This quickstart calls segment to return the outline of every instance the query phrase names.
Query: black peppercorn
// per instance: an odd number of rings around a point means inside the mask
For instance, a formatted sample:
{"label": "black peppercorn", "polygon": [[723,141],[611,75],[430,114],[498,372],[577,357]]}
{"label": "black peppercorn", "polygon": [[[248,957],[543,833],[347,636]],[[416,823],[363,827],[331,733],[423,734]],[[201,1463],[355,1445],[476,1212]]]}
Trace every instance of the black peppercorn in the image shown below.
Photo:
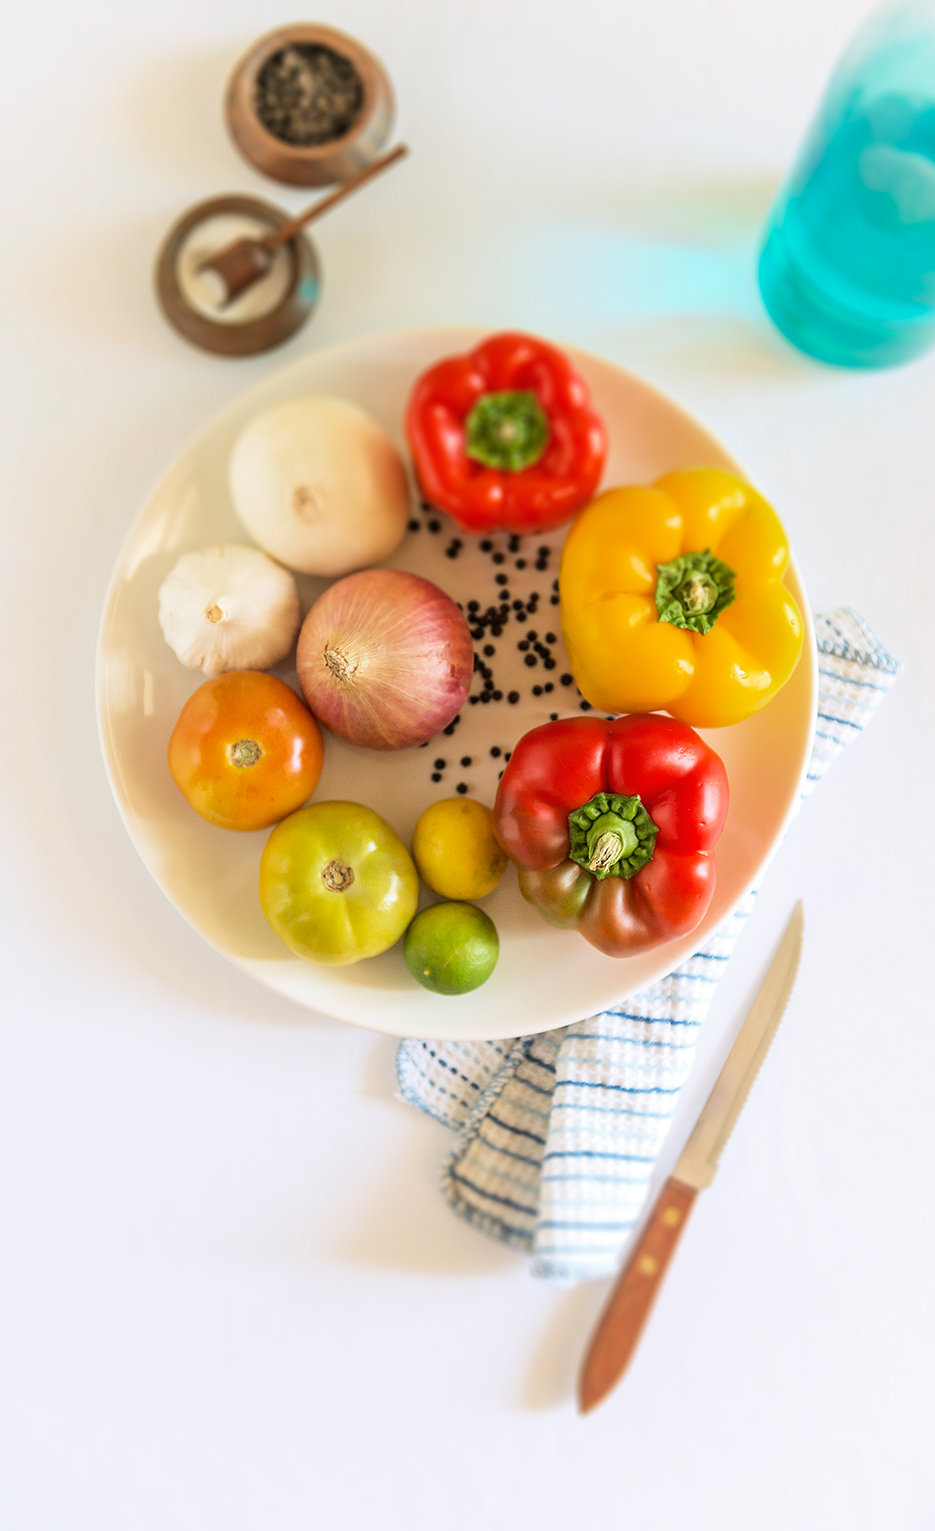
{"label": "black peppercorn", "polygon": [[441,771],[445,769],[446,765],[446,761],[442,758],[437,758],[434,763],[435,770]]}
{"label": "black peppercorn", "polygon": [[529,667],[533,667],[537,665],[538,661],[536,655],[529,653],[525,656],[524,663]]}
{"label": "black peppercorn", "polygon": [[490,753],[492,757],[497,758],[501,755],[501,750],[499,746],[494,746],[490,748]]}
{"label": "black peppercorn", "polygon": [[508,702],[515,705],[519,700],[519,693],[515,691],[511,691],[508,695]]}
{"label": "black peppercorn", "polygon": [[467,793],[468,789],[467,784],[463,782],[457,784],[456,789],[457,793],[463,795]]}

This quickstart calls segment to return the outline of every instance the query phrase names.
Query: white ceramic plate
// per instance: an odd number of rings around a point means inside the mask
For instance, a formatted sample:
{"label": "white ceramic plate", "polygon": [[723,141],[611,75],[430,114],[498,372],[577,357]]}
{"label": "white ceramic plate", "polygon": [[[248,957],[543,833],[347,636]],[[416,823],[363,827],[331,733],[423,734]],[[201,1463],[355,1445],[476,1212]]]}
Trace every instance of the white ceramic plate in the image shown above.
{"label": "white ceramic plate", "polygon": [[[807,600],[794,565],[786,577],[808,623],[803,656],[790,682],[758,716],[706,736],[725,760],[731,787],[731,809],[717,850],[718,888],[705,922],[691,937],[640,956],[615,961],[598,953],[577,934],[547,927],[520,896],[512,869],[483,904],[499,928],[502,955],[492,978],[479,991],[453,999],[430,995],[411,979],[398,946],[378,958],[343,968],[320,967],[292,955],[267,925],[257,897],[258,863],[267,832],[243,835],[214,828],[196,816],[169,777],[165,751],[177,714],[204,677],[182,666],[164,642],[157,620],[158,587],[181,553],[217,542],[250,541],[234,514],[227,487],[228,453],[241,426],[258,410],[301,393],[331,393],[353,399],[383,423],[403,448],[402,415],[413,379],[438,357],[470,348],[481,332],[449,329],[388,334],[360,340],[304,358],[246,392],[197,435],[162,480],[139,515],[117,561],[103,614],[98,653],[97,691],[101,737],[110,780],[128,831],[148,868],[180,912],[219,951],[262,983],[310,1008],[387,1034],[467,1039],[497,1038],[546,1030],[615,1004],[680,964],[758,877],[783,835],[810,752],[816,704],[816,654]],[[491,539],[507,558],[499,568],[477,542],[440,515],[435,533],[413,497],[420,530],[409,533],[389,563],[430,577],[463,604],[476,598],[484,608],[497,602],[496,573],[507,572],[511,599],[540,592],[539,608],[524,630],[557,634],[556,669],[527,668],[516,646],[524,631],[513,621],[493,643],[497,654],[489,660],[502,701],[465,707],[454,736],[441,735],[426,748],[388,754],[361,750],[326,735],[325,766],[314,800],[338,798],[365,802],[388,820],[407,843],[422,809],[464,781],[472,795],[492,806],[502,760],[490,755],[494,746],[505,752],[532,726],[579,709],[576,689],[559,683],[566,664],[552,595],[563,531],[526,538],[518,555],[509,553],[506,533]],[[572,351],[607,424],[611,447],[604,483],[649,482],[670,469],[704,462],[738,470],[721,446],[664,396],[607,361]],[[325,584],[306,578],[299,581],[307,607]],[[536,570],[537,549],[551,548],[548,571]],[[447,761],[440,783],[430,780],[436,758]],[[444,552],[458,535],[464,546],[454,560]],[[536,699],[533,683],[555,687]],[[506,695],[515,688],[522,698],[511,706]],[[295,680],[287,665],[276,672]]]}

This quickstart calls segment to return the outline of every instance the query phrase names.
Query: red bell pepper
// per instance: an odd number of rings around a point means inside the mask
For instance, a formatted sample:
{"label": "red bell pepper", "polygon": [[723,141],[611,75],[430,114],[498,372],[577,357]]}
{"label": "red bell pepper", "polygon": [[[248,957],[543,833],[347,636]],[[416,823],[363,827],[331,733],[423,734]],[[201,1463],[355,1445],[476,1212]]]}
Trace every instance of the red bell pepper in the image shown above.
{"label": "red bell pepper", "polygon": [[557,348],[528,335],[507,332],[492,336],[467,354],[443,359],[417,379],[407,410],[406,430],[421,491],[430,504],[447,512],[467,531],[480,532],[502,528],[518,532],[546,530],[568,519],[593,497],[601,478],[607,450],[605,426],[591,404],[588,387],[570,361]]}
{"label": "red bell pepper", "polygon": [[661,714],[635,714],[608,721],[595,718],[564,719],[531,730],[515,746],[500,783],[494,810],[495,836],[518,868],[521,893],[551,925],[577,929],[595,947],[610,956],[629,956],[690,933],[701,921],[713,896],[716,879],[714,851],[728,808],[728,782],[722,759],[687,725]]}

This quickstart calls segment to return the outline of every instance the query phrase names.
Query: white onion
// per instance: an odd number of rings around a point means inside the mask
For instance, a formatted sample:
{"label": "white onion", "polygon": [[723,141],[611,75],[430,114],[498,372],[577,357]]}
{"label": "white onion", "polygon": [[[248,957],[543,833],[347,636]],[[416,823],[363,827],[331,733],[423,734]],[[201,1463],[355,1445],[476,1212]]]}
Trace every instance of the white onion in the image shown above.
{"label": "white onion", "polygon": [[387,432],[355,404],[333,397],[305,396],[279,404],[254,417],[242,431],[235,444],[229,466],[229,481],[234,507],[242,523],[261,547],[292,569],[333,578],[375,564],[389,555],[403,539],[410,511],[410,493],[403,460]]}
{"label": "white onion", "polygon": [[299,682],[311,711],[328,729],[353,743],[375,749],[397,749],[419,745],[431,739],[457,715],[467,695],[473,673],[473,650],[469,630],[460,609],[439,587],[415,575],[395,570],[369,570],[351,575],[331,586],[312,607],[300,631],[296,658]]}

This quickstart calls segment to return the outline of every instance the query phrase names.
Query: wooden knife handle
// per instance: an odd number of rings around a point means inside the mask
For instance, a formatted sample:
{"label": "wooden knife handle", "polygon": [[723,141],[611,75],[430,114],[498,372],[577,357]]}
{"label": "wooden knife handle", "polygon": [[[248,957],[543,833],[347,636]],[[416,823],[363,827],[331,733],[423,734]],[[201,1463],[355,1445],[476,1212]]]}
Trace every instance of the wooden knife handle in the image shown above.
{"label": "wooden knife handle", "polygon": [[671,1176],[665,1183],[634,1252],[613,1290],[595,1331],[585,1358],[579,1382],[579,1406],[582,1413],[588,1412],[610,1392],[624,1373],[633,1354],[697,1194],[696,1189]]}

